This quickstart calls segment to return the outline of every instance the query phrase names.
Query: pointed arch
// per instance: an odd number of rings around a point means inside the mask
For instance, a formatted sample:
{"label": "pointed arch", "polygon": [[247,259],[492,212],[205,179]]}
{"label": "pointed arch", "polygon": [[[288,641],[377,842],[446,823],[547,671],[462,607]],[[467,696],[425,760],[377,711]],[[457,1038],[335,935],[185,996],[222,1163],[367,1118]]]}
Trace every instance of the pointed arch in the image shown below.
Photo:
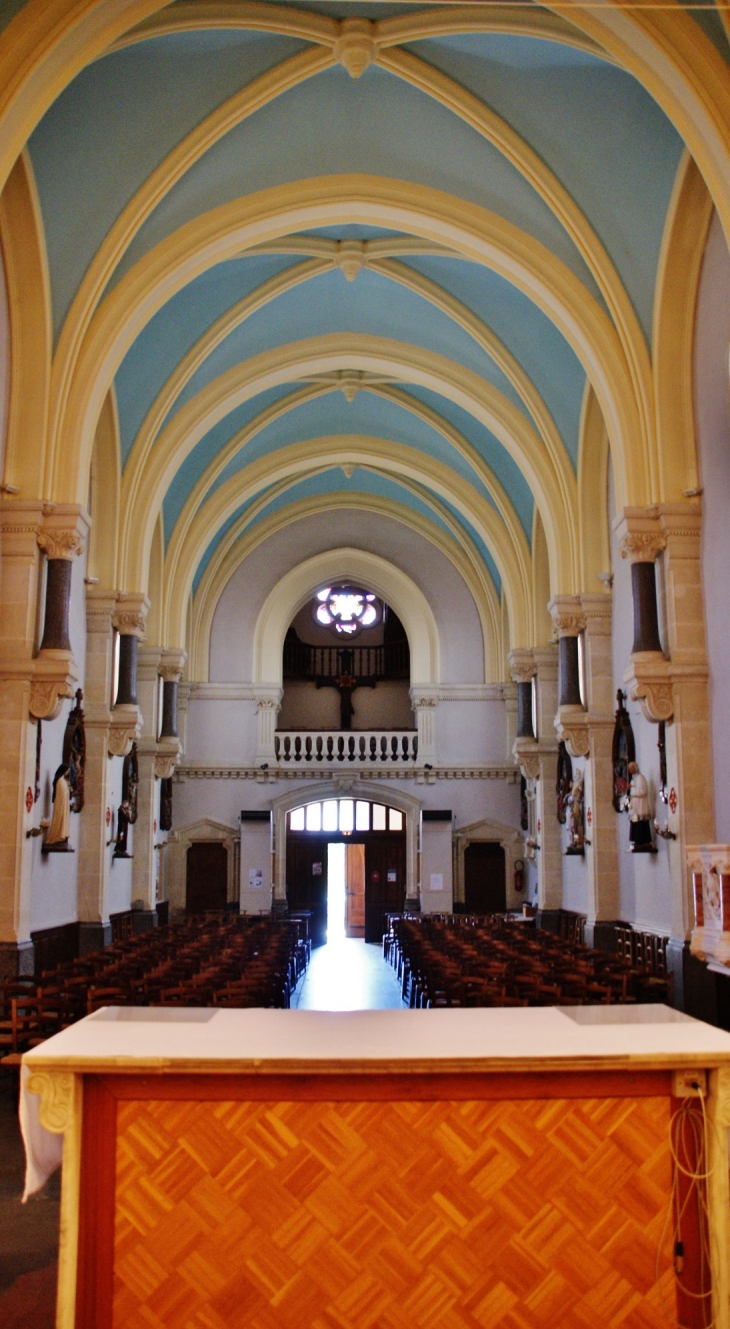
{"label": "pointed arch", "polygon": [[92,458],[88,509],[91,517],[91,527],[89,537],[88,576],[97,579],[102,587],[112,589],[118,586],[118,553],[121,477],[121,461],[118,420],[115,394],[112,387],[107,395],[99,419]]}

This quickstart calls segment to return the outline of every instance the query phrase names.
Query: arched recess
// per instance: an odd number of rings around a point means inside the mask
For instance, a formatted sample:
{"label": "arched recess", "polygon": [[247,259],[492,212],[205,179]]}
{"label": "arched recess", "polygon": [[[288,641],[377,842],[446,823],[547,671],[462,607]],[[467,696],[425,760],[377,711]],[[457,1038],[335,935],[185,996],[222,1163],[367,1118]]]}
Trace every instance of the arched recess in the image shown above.
{"label": "arched recess", "polygon": [[99,418],[91,466],[88,509],[91,517],[91,526],[89,538],[88,576],[96,578],[104,589],[117,589],[117,561],[119,526],[121,467],[118,421],[114,389],[110,389]]}
{"label": "arched recess", "polygon": [[609,445],[604,419],[598,402],[589,384],[586,384],[582,407],[579,441],[578,475],[581,570],[580,590],[592,594],[600,593],[599,574],[610,569],[610,551],[608,521],[607,488]]}
{"label": "arched recess", "polygon": [[283,646],[287,629],[299,610],[321,586],[340,579],[351,580],[370,589],[391,605],[403,624],[409,641],[411,664],[411,686],[437,685],[440,678],[440,655],[438,631],[434,616],[426,598],[410,577],[390,562],[370,552],[352,548],[332,549],[306,560],[283,577],[268,596],[261,610],[255,629],[253,651],[253,685],[281,687]]}
{"label": "arched recess", "polygon": [[227,532],[209,563],[194,598],[190,645],[190,677],[198,681],[208,681],[210,636],[214,615],[221,595],[237,568],[258,546],[280,530],[309,515],[346,508],[386,515],[399,524],[416,531],[436,546],[449,560],[463,578],[473,599],[480,619],[485,649],[484,677],[486,682],[500,681],[499,656],[500,629],[499,625],[500,605],[493,582],[483,570],[479,576],[478,557],[470,560],[464,547],[419,514],[392,501],[367,495],[346,493],[326,494],[318,498],[301,500],[264,520],[244,535],[249,512]]}
{"label": "arched recess", "polygon": [[[112,290],[94,315],[80,353],[67,407],[54,434],[55,487],[59,500],[73,501],[87,469],[91,438],[105,389],[131,343],[154,314],[176,292],[208,268],[261,243],[298,230],[352,223],[383,226],[444,244],[473,261],[484,264],[512,282],[550,318],[576,352],[598,395],[615,449],[621,501],[644,503],[650,491],[648,447],[628,368],[614,325],[580,280],[546,248],[494,213],[433,189],[382,177],[343,174],[279,186],[223,205],[185,225],[140,259]],[[74,441],[74,447],[60,447],[61,439]]]}
{"label": "arched recess", "polygon": [[417,867],[418,863],[418,835],[420,819],[421,800],[401,790],[394,780],[381,784],[358,779],[344,775],[332,780],[314,783],[298,781],[295,789],[271,800],[274,817],[275,887],[275,899],[286,900],[286,815],[294,808],[306,803],[350,796],[395,807],[404,813],[406,818],[406,896],[412,899],[418,895]]}
{"label": "arched recess", "polygon": [[30,157],[25,149],[16,161],[0,198],[0,237],[6,274],[10,331],[10,395],[4,483],[19,487],[22,498],[43,498],[49,496],[46,457],[52,339],[51,298],[43,222]]}
{"label": "arched recess", "polygon": [[686,151],[680,162],[666,218],[656,282],[653,337],[660,497],[665,502],[683,502],[685,489],[696,488],[698,481],[693,392],[693,351],[697,294],[705,248],[713,207],[710,195],[694,160]]}
{"label": "arched recess", "polygon": [[264,488],[303,479],[324,469],[340,466],[362,467],[424,487],[428,486],[467,519],[493,554],[503,585],[503,593],[509,605],[513,646],[529,645],[532,601],[529,548],[523,531],[514,539],[494,509],[468,482],[445,466],[412,448],[370,436],[347,435],[293,444],[251,464],[244,476],[234,475],[216,490],[191,525],[187,541],[168,580],[166,568],[166,645],[182,645],[184,610],[199,562],[218,529],[245,503],[259,496]]}

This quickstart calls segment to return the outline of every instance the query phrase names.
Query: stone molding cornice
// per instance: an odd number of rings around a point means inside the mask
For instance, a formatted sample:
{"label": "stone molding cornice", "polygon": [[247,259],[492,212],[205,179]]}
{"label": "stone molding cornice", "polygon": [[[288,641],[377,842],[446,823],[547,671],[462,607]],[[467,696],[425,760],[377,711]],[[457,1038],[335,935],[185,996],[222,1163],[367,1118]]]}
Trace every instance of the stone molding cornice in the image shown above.
{"label": "stone molding cornice", "polygon": [[[376,780],[412,780],[417,783],[423,783],[426,778],[424,772],[411,768],[385,770],[371,769],[352,771],[348,769],[344,772],[341,763],[314,769],[281,769],[274,767],[266,772],[269,783],[284,780],[324,781],[345,773],[354,783]],[[513,765],[504,764],[481,767],[435,767],[428,775],[431,780],[503,780],[511,784],[516,783],[520,774]],[[178,782],[195,779],[250,780],[260,781],[262,772],[258,766],[232,766],[228,765],[208,766],[190,764],[179,766],[175,777]]]}
{"label": "stone molding cornice", "polygon": [[111,634],[113,625],[112,620],[117,598],[117,591],[105,589],[94,586],[86,586],[86,621],[87,633]]}
{"label": "stone molding cornice", "polygon": [[[510,682],[483,684],[441,684],[429,691],[440,702],[470,702],[503,701],[513,698],[515,694],[514,684]],[[188,689],[189,700],[210,701],[256,701],[261,691],[260,686],[249,683],[219,683],[187,681],[180,684],[179,698],[182,699],[183,688]],[[419,695],[424,689],[418,689]]]}
{"label": "stone molding cornice", "polygon": [[584,593],[580,595],[581,604],[586,623],[586,630],[590,636],[610,636],[612,631],[613,612],[612,593]]}

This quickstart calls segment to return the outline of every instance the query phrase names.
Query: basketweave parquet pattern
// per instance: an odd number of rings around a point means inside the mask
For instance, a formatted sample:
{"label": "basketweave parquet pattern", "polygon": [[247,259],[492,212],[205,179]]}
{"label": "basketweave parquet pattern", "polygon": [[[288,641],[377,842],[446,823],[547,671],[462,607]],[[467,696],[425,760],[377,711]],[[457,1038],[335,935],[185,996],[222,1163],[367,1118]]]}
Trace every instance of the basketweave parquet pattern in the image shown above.
{"label": "basketweave parquet pattern", "polygon": [[114,1329],[371,1329],[609,1329],[665,1329],[675,1301],[667,1235],[659,1260],[663,1300],[654,1282],[670,1188],[669,1101],[662,1098],[431,1102],[118,1102]]}

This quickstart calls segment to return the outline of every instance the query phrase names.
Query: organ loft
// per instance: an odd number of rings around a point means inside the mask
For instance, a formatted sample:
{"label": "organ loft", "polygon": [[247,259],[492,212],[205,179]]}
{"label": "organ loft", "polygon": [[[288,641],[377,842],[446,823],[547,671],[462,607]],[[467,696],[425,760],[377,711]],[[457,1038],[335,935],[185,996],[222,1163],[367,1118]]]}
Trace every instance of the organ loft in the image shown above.
{"label": "organ loft", "polygon": [[0,1128],[9,1253],[0,1260],[0,1307],[5,1325],[52,1329],[574,1329],[730,1329],[730,657],[730,420],[730,29],[726,5],[422,3],[418,0],[7,0],[0,9]]}

